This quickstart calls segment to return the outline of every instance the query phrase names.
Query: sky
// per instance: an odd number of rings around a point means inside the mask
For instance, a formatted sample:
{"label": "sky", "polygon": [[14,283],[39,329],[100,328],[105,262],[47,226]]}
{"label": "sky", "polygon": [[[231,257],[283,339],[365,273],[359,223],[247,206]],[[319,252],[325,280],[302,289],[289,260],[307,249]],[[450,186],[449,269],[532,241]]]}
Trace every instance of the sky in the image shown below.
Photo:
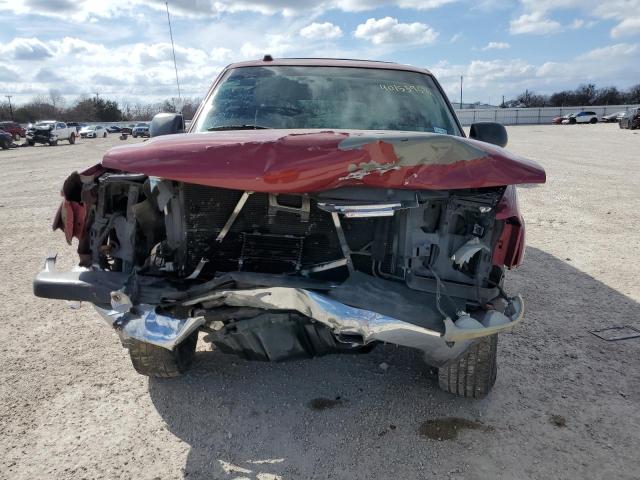
{"label": "sky", "polygon": [[[392,61],[428,68],[437,76],[452,102],[459,101],[460,75],[464,76],[463,101],[498,104],[504,94],[508,100],[526,89],[539,93],[551,93],[587,82],[624,88],[640,82],[640,0],[269,0],[175,0],[169,2],[182,96],[202,97],[218,73],[231,62],[260,58],[268,53],[276,57],[336,57]],[[104,98],[146,103],[177,96],[164,0],[0,0],[0,100],[11,94],[16,105],[55,88],[71,103],[77,96],[98,94]]]}

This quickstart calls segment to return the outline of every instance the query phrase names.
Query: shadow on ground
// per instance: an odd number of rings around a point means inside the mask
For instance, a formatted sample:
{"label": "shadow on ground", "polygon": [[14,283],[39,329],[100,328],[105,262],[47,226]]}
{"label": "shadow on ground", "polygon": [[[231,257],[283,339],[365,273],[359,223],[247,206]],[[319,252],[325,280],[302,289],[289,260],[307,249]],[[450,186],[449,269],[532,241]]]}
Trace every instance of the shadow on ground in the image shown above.
{"label": "shadow on ground", "polygon": [[[452,448],[420,435],[420,426],[426,421],[454,416],[476,421],[492,406],[521,402],[519,390],[512,388],[535,367],[527,358],[535,354],[539,364],[552,370],[566,361],[566,348],[588,357],[592,348],[619,348],[622,343],[606,343],[587,333],[589,329],[631,323],[639,318],[640,305],[561,260],[535,248],[528,248],[525,266],[509,275],[507,290],[521,292],[527,304],[526,323],[513,334],[501,336],[499,380],[493,393],[483,401],[469,401],[452,397],[439,391],[432,371],[423,363],[419,352],[387,346],[378,347],[369,355],[338,355],[279,364],[253,363],[215,352],[199,352],[192,372],[180,379],[167,381],[155,379],[148,381],[151,399],[171,432],[191,446],[183,473],[188,478],[250,478],[262,480],[284,478],[411,478],[431,474],[433,463],[446,463]],[[464,433],[455,445],[470,457],[473,442],[485,445],[485,456],[501,457],[508,427],[498,415],[491,423]],[[540,390],[542,399],[562,380],[552,375],[537,375],[537,385],[523,387]],[[541,432],[555,427],[529,411],[532,421],[541,421]],[[638,353],[637,343],[625,343],[622,347]],[[537,405],[542,413],[546,405]]]}

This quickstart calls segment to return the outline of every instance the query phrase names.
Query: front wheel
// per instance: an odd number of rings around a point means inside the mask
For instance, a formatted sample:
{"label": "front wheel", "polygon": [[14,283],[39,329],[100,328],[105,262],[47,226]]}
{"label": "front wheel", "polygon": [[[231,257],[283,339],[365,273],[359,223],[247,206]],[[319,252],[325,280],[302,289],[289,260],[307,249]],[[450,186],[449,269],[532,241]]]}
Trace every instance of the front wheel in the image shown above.
{"label": "front wheel", "polygon": [[28,147],[29,146],[35,146],[35,141],[29,140],[27,140]]}
{"label": "front wheel", "polygon": [[198,333],[196,330],[173,350],[169,350],[158,346],[135,340],[126,340],[125,345],[128,349],[133,367],[139,373],[148,377],[161,378],[165,378],[176,377],[186,372],[192,361],[194,356],[197,343]]}
{"label": "front wheel", "polygon": [[596,118],[592,118],[590,121],[591,124],[595,124],[598,123],[598,119]]}
{"label": "front wheel", "polygon": [[58,140],[51,140],[50,142],[49,140],[49,145],[52,146],[57,146],[58,142]]}
{"label": "front wheel", "polygon": [[76,138],[75,134],[72,133],[69,138],[68,140],[70,145],[75,144]]}
{"label": "front wheel", "polygon": [[439,386],[443,391],[462,397],[480,399],[487,395],[495,383],[497,370],[497,342],[498,338],[497,334],[479,340],[458,360],[438,370]]}
{"label": "front wheel", "polygon": [[106,138],[107,137],[107,133],[105,133],[107,132],[103,133],[103,138]]}

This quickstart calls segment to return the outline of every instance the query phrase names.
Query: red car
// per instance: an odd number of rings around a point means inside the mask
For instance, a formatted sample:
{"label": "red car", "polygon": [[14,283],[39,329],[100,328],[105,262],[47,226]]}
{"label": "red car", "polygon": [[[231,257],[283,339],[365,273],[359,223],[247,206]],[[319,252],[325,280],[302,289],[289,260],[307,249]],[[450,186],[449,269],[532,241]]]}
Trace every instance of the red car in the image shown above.
{"label": "red car", "polygon": [[268,56],[261,61],[232,64],[220,74],[196,114],[187,134],[179,114],[160,114],[151,122],[149,142],[113,148],[101,163],[67,178],[54,227],[63,231],[69,243],[77,237],[81,272],[55,272],[53,255],[34,281],[34,293],[41,297],[91,302],[107,323],[117,331],[137,372],[154,377],[172,377],[184,372],[193,358],[200,330],[221,351],[253,360],[277,361],[343,352],[364,352],[383,342],[420,350],[429,364],[439,369],[439,384],[445,391],[475,399],[486,395],[496,380],[497,333],[510,329],[523,319],[524,305],[520,295],[505,293],[504,270],[521,264],[524,252],[524,222],[517,206],[516,184],[545,183],[545,172],[538,164],[505,151],[506,129],[497,123],[474,123],[468,139],[439,83],[428,70],[386,62],[316,59],[273,59]]}
{"label": "red car", "polygon": [[20,138],[24,138],[26,134],[26,130],[17,123],[12,121],[2,121],[0,124],[0,130],[3,130],[11,134],[14,140],[18,141]]}

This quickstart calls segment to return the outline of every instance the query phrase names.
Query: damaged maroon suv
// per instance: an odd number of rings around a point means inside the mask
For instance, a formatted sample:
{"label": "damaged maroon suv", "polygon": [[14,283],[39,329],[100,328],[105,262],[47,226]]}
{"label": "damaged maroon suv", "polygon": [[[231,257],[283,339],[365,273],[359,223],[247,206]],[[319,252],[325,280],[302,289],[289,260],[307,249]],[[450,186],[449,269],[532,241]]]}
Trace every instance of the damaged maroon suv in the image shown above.
{"label": "damaged maroon suv", "polygon": [[36,296],[89,302],[117,332],[138,373],[156,377],[172,377],[184,372],[193,358],[199,331],[221,351],[253,360],[279,361],[335,353],[363,352],[382,342],[422,350],[427,364],[438,368],[441,389],[474,399],[486,395],[496,380],[497,335],[523,320],[524,300],[503,287],[505,269],[520,265],[524,252],[524,224],[517,205],[515,184],[544,183],[545,171],[537,164],[504,151],[507,139],[504,127],[493,123],[474,123],[467,139],[440,85],[428,71],[390,62],[268,58],[228,66],[214,83],[185,134],[179,114],[159,114],[151,124],[151,141],[111,149],[99,164],[67,178],[54,227],[63,231],[69,243],[78,238],[79,268],[72,272],[55,272],[55,256],[51,254],[33,283]]}

